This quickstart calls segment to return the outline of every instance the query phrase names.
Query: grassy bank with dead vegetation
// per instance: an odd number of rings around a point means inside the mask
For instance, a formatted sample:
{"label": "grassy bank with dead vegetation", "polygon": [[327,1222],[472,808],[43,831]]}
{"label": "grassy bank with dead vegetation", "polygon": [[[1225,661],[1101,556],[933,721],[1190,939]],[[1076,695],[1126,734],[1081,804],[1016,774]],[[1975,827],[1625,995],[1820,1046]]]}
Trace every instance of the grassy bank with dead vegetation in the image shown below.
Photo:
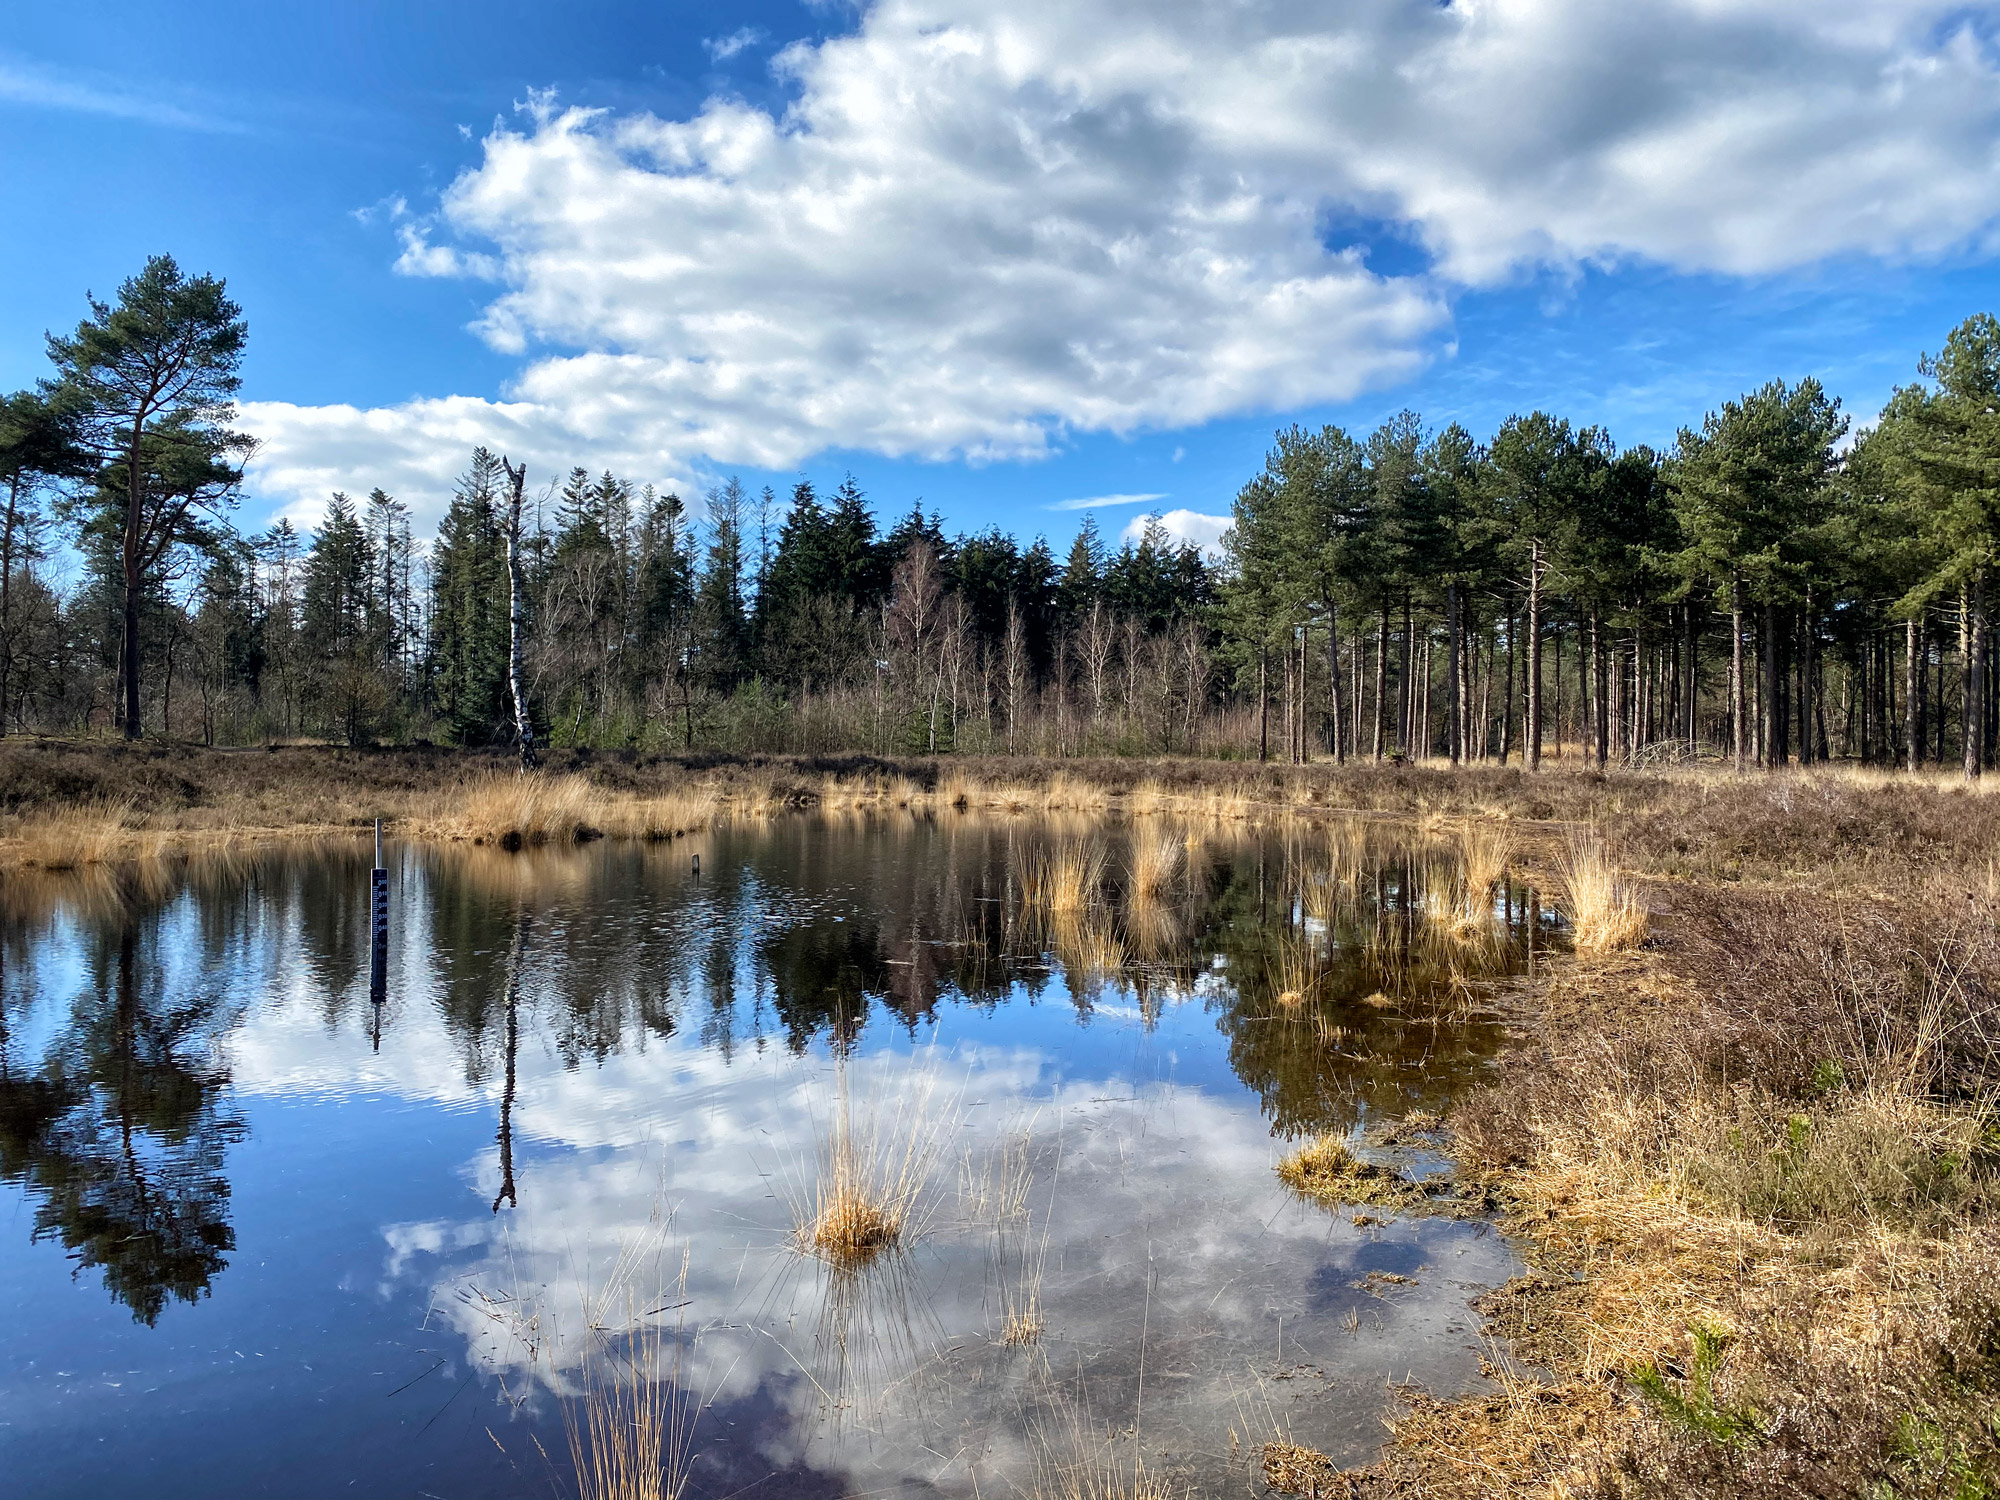
{"label": "grassy bank with dead vegetation", "polygon": [[1908,871],[1899,895],[1655,883],[1647,947],[1562,960],[1521,1000],[1529,1038],[1449,1119],[1461,1177],[1496,1198],[1536,1270],[1480,1304],[1496,1343],[1496,1392],[1454,1403],[1407,1391],[1383,1460],[1331,1491],[1377,1496],[1932,1496],[1963,1500],[2000,1492],[2000,899],[1983,861]]}
{"label": "grassy bank with dead vegetation", "polygon": [[514,845],[597,836],[661,837],[715,816],[762,816],[809,807],[833,811],[1176,814],[1246,821],[1348,812],[1508,823],[1517,833],[1560,841],[1577,828],[1594,830],[1610,866],[1638,870],[1655,880],[1815,886],[1890,895],[1939,865],[1984,875],[1991,852],[2000,848],[2000,798],[1953,778],[1834,768],[1744,778],[1708,771],[1594,773],[1562,765],[1531,775],[1515,767],[1320,763],[1300,767],[1183,759],[1039,760],[1023,758],[728,757],[562,752],[525,782],[503,752],[428,747],[365,749],[294,745],[252,750],[39,739],[0,741],[0,864],[75,863],[295,836],[363,833],[378,816],[406,836]]}

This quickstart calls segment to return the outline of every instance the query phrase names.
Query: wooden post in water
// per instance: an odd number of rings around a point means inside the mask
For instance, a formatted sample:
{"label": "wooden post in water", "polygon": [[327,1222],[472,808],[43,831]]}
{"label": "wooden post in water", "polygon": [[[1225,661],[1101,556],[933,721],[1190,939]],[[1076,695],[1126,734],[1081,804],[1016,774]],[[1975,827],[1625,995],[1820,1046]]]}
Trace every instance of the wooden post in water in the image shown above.
{"label": "wooden post in water", "polygon": [[[371,930],[370,997],[372,1004],[379,1007],[386,1001],[386,970],[389,908],[388,873],[383,862],[381,821],[378,817],[374,824],[374,859],[371,871]],[[375,1039],[379,1048],[379,1025]]]}

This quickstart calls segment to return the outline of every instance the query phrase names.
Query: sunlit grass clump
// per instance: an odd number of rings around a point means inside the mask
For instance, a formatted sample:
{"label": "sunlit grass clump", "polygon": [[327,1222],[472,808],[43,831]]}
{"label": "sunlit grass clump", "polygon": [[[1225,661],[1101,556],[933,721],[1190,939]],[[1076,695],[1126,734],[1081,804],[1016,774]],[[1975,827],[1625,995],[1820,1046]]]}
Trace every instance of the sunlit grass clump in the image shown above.
{"label": "sunlit grass clump", "polygon": [[1026,895],[1030,904],[1055,913],[1076,913],[1085,910],[1098,899],[1105,873],[1106,857],[1102,847],[1093,842],[1079,841],[1068,844],[1032,863],[1026,874]]}
{"label": "sunlit grass clump", "polygon": [[88,801],[40,813],[23,822],[18,831],[20,864],[47,870],[72,870],[132,855],[139,840],[133,829],[133,799],[122,797]]}
{"label": "sunlit grass clump", "polygon": [[1564,890],[1564,909],[1571,922],[1573,944],[1579,953],[1600,954],[1636,948],[1646,936],[1648,916],[1632,884],[1615,868],[1602,844],[1594,840],[1573,840],[1558,864]]}
{"label": "sunlit grass clump", "polygon": [[1389,1204],[1404,1201],[1411,1195],[1411,1184],[1393,1170],[1361,1159],[1340,1135],[1326,1135],[1306,1144],[1279,1162],[1276,1170],[1281,1182],[1300,1196],[1325,1204]]}
{"label": "sunlit grass clump", "polygon": [[1134,831],[1131,838],[1129,896],[1134,903],[1153,901],[1169,893],[1180,872],[1185,855],[1185,842],[1169,828],[1151,823]]}
{"label": "sunlit grass clump", "polygon": [[936,1099],[935,1076],[919,1076],[899,1091],[893,1107],[876,1100],[854,1101],[850,1096],[845,1060],[838,1064],[835,1105],[826,1133],[815,1149],[815,1177],[794,1199],[794,1237],[800,1249],[842,1269],[856,1269],[920,1236],[935,1202],[934,1178],[940,1152],[955,1121],[955,1112]]}

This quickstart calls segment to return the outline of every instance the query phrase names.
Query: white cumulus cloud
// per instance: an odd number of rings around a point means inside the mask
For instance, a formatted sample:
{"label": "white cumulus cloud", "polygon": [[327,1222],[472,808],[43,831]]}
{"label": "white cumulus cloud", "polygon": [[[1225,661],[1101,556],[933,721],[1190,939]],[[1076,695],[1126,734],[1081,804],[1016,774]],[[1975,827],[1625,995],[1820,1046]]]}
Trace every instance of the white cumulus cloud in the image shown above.
{"label": "white cumulus cloud", "polygon": [[[736,463],[786,467],[833,446],[929,458],[1032,459],[1080,432],[1124,433],[1339,400],[1408,376],[1445,347],[1453,292],[1536,269],[1642,261],[1687,271],[1763,275],[1846,254],[1903,259],[1983,245],[2000,210],[2000,72],[1980,29],[2000,7],[1933,0],[1481,0],[1217,5],[1185,0],[1036,0],[1001,8],[958,0],[880,0],[847,36],[785,48],[774,63],[795,94],[782,114],[718,96],[688,120],[563,107],[537,94],[515,128],[497,128],[420,229],[404,226],[403,270],[496,279],[478,331],[525,362],[502,402],[460,396],[367,412],[262,404],[247,413],[266,443],[256,478],[272,494],[302,500],[337,471],[345,488],[381,482],[424,504],[482,420],[566,461],[631,463],[642,476]],[[1375,223],[1426,251],[1428,270],[1384,277],[1328,226]]]}
{"label": "white cumulus cloud", "polygon": [[1173,543],[1194,545],[1214,560],[1222,555],[1222,538],[1233,524],[1231,516],[1205,514],[1181,507],[1161,513],[1156,517],[1136,517],[1120,533],[1120,542],[1137,545],[1144,536],[1149,523],[1156,519]]}

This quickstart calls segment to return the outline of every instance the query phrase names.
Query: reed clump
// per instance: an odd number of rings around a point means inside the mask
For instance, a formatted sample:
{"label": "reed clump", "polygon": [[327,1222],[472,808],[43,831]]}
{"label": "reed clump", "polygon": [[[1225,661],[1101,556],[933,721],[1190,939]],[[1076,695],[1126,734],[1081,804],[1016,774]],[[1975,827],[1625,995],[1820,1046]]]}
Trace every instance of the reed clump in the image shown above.
{"label": "reed clump", "polygon": [[1180,874],[1186,851],[1185,842],[1170,829],[1155,822],[1135,830],[1130,841],[1129,898],[1135,902],[1155,901],[1169,894]]}
{"label": "reed clump", "polygon": [[1071,841],[1051,852],[1046,852],[1029,863],[1024,882],[1024,893],[1029,905],[1057,914],[1075,914],[1083,912],[1099,900],[1108,863],[1105,851],[1096,841]]}
{"label": "reed clump", "polygon": [[1557,864],[1564,894],[1563,906],[1571,924],[1573,944],[1580,954],[1607,954],[1635,948],[1645,939],[1649,918],[1633,886],[1614,865],[1601,841],[1589,836],[1572,839]]}
{"label": "reed clump", "polygon": [[69,871],[135,856],[140,840],[131,797],[114,797],[41,811],[24,820],[16,833],[18,863],[48,871]]}
{"label": "reed clump", "polygon": [[794,1238],[799,1248],[843,1270],[857,1270],[887,1252],[906,1246],[922,1234],[935,1207],[935,1171],[947,1137],[955,1122],[955,1108],[936,1098],[936,1073],[923,1074],[900,1093],[892,1106],[871,1097],[856,1102],[850,1090],[845,1059],[836,1064],[835,1098],[828,1129],[814,1150],[814,1175],[794,1201]]}

